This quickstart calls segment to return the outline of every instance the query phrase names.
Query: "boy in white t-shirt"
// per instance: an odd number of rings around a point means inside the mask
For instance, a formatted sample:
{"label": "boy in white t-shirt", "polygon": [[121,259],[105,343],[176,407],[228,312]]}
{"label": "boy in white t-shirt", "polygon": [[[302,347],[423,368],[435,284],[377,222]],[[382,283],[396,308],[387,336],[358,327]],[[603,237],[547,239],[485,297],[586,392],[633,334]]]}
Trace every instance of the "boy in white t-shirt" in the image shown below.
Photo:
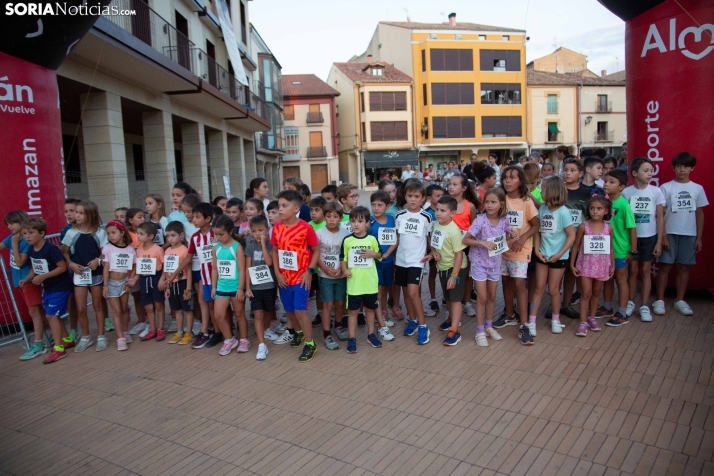
{"label": "boy in white t-shirt", "polygon": [[693,311],[683,299],[689,281],[689,266],[696,264],[696,255],[702,248],[702,237],[704,226],[704,216],[702,208],[709,204],[702,186],[690,181],[689,177],[696,164],[696,158],[688,152],[682,152],[674,156],[672,163],[675,173],[675,180],[662,185],[660,189],[666,201],[664,215],[665,235],[662,242],[662,253],[659,260],[660,266],[657,278],[657,300],[653,304],[653,312],[659,316],[665,313],[664,295],[669,273],[673,265],[677,263],[676,298],[673,308],[685,316],[693,316]]}
{"label": "boy in white t-shirt", "polygon": [[395,268],[394,284],[403,288],[404,292],[404,298],[410,319],[404,332],[404,336],[411,336],[418,330],[417,344],[426,344],[429,340],[429,330],[426,324],[424,314],[424,307],[421,299],[420,284],[425,262],[429,261],[433,257],[429,254],[428,245],[432,229],[432,219],[430,214],[423,210],[421,206],[426,196],[426,189],[420,181],[412,180],[404,184],[404,191],[407,207],[396,214],[395,221],[398,239]]}
{"label": "boy in white t-shirt", "polygon": [[664,211],[665,199],[661,189],[650,184],[654,170],[654,164],[649,158],[639,157],[631,161],[629,173],[635,180],[635,184],[624,189],[622,195],[630,204],[635,218],[637,237],[637,247],[638,253],[629,264],[629,297],[626,312],[627,317],[631,316],[635,308],[635,299],[638,271],[641,275],[642,283],[642,300],[639,310],[641,321],[646,322],[651,322],[652,318],[648,305],[652,285],[651,272],[651,264],[653,260],[661,255],[664,235]]}

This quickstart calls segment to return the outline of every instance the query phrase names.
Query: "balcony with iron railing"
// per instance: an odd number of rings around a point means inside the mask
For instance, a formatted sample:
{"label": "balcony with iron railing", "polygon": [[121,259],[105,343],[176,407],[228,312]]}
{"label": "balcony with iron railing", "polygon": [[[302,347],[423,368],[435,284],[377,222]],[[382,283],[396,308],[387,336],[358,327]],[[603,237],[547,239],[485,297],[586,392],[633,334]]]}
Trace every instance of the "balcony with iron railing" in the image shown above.
{"label": "balcony with iron railing", "polygon": [[307,159],[322,158],[327,158],[327,152],[325,146],[312,146],[307,149]]}
{"label": "balcony with iron railing", "polygon": [[320,124],[324,123],[324,118],[322,112],[309,112],[308,111],[306,120],[307,124]]}
{"label": "balcony with iron railing", "polygon": [[270,117],[266,102],[250,91],[230,73],[205,52],[199,48],[187,37],[142,1],[124,0],[113,0],[111,5],[116,7],[120,10],[136,10],[136,16],[107,15],[103,17],[145,43],[179,65],[210,84],[224,94],[266,120]]}
{"label": "balcony with iron railing", "polygon": [[553,133],[548,131],[546,131],[546,142],[550,142],[559,143],[563,141],[562,136],[562,132]]}
{"label": "balcony with iron railing", "polygon": [[614,140],[614,131],[596,131],[594,134],[594,141],[597,142],[613,142]]}
{"label": "balcony with iron railing", "polygon": [[269,131],[260,133],[259,146],[261,149],[280,152],[285,151],[284,138],[279,134],[273,131]]}
{"label": "balcony with iron railing", "polygon": [[608,113],[612,112],[612,101],[597,101],[596,104],[596,112],[599,113]]}

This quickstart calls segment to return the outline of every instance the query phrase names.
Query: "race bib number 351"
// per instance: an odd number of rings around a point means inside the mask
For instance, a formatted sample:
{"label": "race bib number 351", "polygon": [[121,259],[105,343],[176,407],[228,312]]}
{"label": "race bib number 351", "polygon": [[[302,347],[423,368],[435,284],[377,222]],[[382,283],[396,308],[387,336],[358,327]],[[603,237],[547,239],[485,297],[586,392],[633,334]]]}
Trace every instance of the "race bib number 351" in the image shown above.
{"label": "race bib number 351", "polygon": [[368,268],[372,267],[373,262],[373,258],[368,258],[361,256],[361,251],[363,250],[354,248],[349,250],[348,259],[348,268]]}

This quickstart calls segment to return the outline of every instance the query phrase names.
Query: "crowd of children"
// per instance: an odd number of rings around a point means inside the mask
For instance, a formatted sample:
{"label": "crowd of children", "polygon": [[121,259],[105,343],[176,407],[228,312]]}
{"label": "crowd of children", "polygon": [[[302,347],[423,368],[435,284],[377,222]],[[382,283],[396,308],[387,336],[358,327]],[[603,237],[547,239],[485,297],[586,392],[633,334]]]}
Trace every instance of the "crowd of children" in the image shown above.
{"label": "crowd of children", "polygon": [[[425,319],[440,310],[435,293],[437,280],[441,287],[447,316],[437,328],[445,333],[444,346],[458,345],[463,314],[476,317],[476,345],[503,339],[496,329],[516,325],[522,345],[534,344],[538,310],[547,285],[551,308],[546,314],[553,334],[563,333],[561,314],[579,320],[576,336],[602,330],[597,319],[607,317],[606,326],[626,325],[637,308],[635,302],[637,279],[641,280],[640,320],[650,322],[651,264],[656,257],[660,265],[652,313],[665,314],[663,297],[669,271],[677,264],[676,311],[688,316],[694,313],[684,300],[689,269],[702,245],[703,209],[708,203],[703,188],[689,180],[697,159],[684,151],[672,159],[676,179],[657,188],[650,184],[655,166],[648,158],[635,158],[627,171],[610,167],[597,157],[565,158],[560,175],[541,176],[539,164],[510,165],[497,178],[495,170],[486,163],[474,166],[475,184],[460,173],[451,174],[447,189],[410,178],[398,187],[386,179],[370,197],[370,208],[358,205],[358,188],[352,184],[327,185],[315,199],[299,178],[287,177],[276,200],[270,200],[267,182],[260,178],[251,181],[245,199],[218,197],[206,204],[189,184],[178,182],[172,190],[170,215],[161,194],[151,193],[144,200],[145,209],[121,208],[103,226],[95,203],[67,198],[64,211],[69,225],[61,231],[59,248],[46,241],[46,222],[17,209],[4,216],[10,233],[0,246],[9,249],[13,286],[21,288],[35,329],[35,341],[20,360],[30,360],[51,350],[44,363],[53,363],[67,356],[67,349],[104,351],[109,347],[108,332],[115,331],[117,351],[127,351],[133,339],[163,341],[173,332],[168,344],[189,345],[195,349],[220,345],[220,356],[250,351],[249,320],[253,325],[258,343],[257,360],[267,359],[268,341],[303,349],[298,361],[310,361],[318,350],[312,327],[321,327],[325,348],[336,351],[345,340],[347,353],[357,353],[357,327],[367,327],[367,342],[376,349],[395,338],[390,329],[398,320],[405,320],[404,336],[416,336],[417,345],[427,344],[432,333]],[[493,315],[499,280],[502,284],[505,308],[500,318]],[[96,341],[90,331],[86,305],[90,296],[97,323]],[[422,278],[428,273],[429,305],[422,303]],[[52,333],[52,349],[46,348],[42,335],[46,323]],[[317,316],[307,314],[312,293],[317,301]],[[130,328],[131,303],[135,309],[138,322]],[[616,308],[612,304],[615,284],[620,298]],[[399,306],[403,293],[406,315]],[[165,322],[167,300],[171,318]],[[277,318],[281,306],[287,319]],[[471,303],[472,291],[476,296],[476,310]],[[61,318],[69,315],[69,329]],[[580,301],[579,311],[570,306]]]}

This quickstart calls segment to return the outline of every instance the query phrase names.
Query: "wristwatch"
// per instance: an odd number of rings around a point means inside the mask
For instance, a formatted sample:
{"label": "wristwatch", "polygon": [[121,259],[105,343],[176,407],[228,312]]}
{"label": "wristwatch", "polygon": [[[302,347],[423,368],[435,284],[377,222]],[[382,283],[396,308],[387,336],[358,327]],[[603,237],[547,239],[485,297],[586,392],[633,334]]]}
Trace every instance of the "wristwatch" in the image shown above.
{"label": "wristwatch", "polygon": [[315,269],[311,267],[309,267],[308,270],[309,274],[314,275],[315,273]]}
{"label": "wristwatch", "polygon": [[636,251],[630,251],[630,253],[633,257],[637,258],[639,255],[639,251],[635,250]]}

